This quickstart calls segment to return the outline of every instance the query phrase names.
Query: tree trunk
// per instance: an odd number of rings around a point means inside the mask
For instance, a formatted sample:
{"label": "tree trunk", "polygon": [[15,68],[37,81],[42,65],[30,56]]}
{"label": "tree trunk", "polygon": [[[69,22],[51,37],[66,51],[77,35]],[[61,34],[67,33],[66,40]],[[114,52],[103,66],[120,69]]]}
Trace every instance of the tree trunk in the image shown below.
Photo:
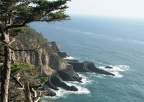
{"label": "tree trunk", "polygon": [[[2,71],[3,71],[2,74],[3,74],[2,77],[2,82],[1,89],[2,93],[1,91],[2,97],[1,98],[1,102],[8,102],[8,96],[9,82],[11,70],[11,50],[8,46],[4,46],[4,59],[5,57],[4,63],[4,67]],[[4,37],[5,43],[7,43],[8,44],[10,40],[9,39],[9,34],[4,34],[5,36],[4,35],[5,39]]]}
{"label": "tree trunk", "polygon": [[5,46],[4,48],[5,54],[4,53],[5,57],[4,66],[3,73],[2,86],[2,90],[1,88],[2,92],[2,102],[8,102],[8,93],[9,83],[11,68],[10,69],[11,61],[11,51],[9,47]]}
{"label": "tree trunk", "polygon": [[33,102],[32,99],[30,90],[29,83],[27,81],[24,86],[25,90],[25,94],[26,100],[25,102]]}

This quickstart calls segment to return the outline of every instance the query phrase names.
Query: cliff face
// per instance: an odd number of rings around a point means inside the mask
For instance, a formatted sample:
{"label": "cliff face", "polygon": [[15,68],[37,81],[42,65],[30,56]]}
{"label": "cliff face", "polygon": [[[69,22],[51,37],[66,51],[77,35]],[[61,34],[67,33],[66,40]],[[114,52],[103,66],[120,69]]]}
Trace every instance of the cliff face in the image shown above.
{"label": "cliff face", "polygon": [[36,50],[34,51],[14,51],[12,55],[12,59],[17,62],[25,62],[33,64],[36,67],[44,74],[42,75],[49,75],[55,72],[55,70],[62,69],[66,68],[67,64],[64,60],[59,57],[57,53],[58,49],[55,42],[52,43],[54,44],[48,43],[47,39],[44,39],[42,35],[42,34],[37,33],[34,29],[30,28],[24,28],[24,33],[21,34],[17,36],[16,41],[12,44],[13,49],[20,50]]}
{"label": "cliff face", "polygon": [[[78,72],[93,72],[97,74],[114,75],[110,73],[96,68],[94,64],[90,62],[84,62],[82,63],[76,60],[63,60],[62,58],[67,56],[68,55],[64,52],[61,52],[58,47],[60,45],[55,42],[53,42],[49,43],[42,35],[42,34],[37,33],[34,29],[30,28],[24,28],[24,30],[25,32],[17,36],[16,41],[13,43],[12,48],[16,50],[21,50],[21,51],[13,51],[12,56],[13,61],[20,62],[26,62],[31,64],[38,68],[38,71],[44,76],[48,76],[48,80],[44,83],[43,87],[47,89],[49,93],[47,94],[51,96],[53,96],[57,94],[50,90],[52,89],[56,90],[60,89],[57,87],[61,87],[64,89],[71,91],[75,91],[79,90],[74,86],[70,86],[68,85],[63,81],[76,81],[81,82],[81,78],[82,79],[77,73]],[[26,50],[24,51],[23,52],[22,50]]]}
{"label": "cliff face", "polygon": [[[42,76],[48,76],[48,80],[44,83],[43,88],[49,91],[47,95],[53,96],[57,94],[50,89],[53,89],[58,90],[58,87],[62,87],[64,89],[72,91],[76,91],[78,90],[75,86],[71,86],[67,85],[64,81],[80,81],[82,78],[73,70],[73,66],[69,64],[61,58],[64,57],[66,57],[66,53],[64,52],[60,52],[59,47],[58,49],[59,44],[55,42],[48,42],[42,35],[42,34],[37,33],[34,29],[30,28],[24,28],[24,30],[25,32],[17,36],[16,41],[12,44],[12,48],[18,51],[13,51],[12,56],[12,60],[15,62],[25,62],[34,65],[34,67],[38,68],[38,72],[41,72]],[[23,51],[24,50],[26,51]]]}

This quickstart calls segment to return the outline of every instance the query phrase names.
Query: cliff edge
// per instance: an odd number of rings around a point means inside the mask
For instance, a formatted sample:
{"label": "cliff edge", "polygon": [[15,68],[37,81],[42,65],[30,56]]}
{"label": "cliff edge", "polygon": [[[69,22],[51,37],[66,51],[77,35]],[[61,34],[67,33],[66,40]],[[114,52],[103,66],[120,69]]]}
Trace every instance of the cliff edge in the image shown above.
{"label": "cliff edge", "polygon": [[[48,42],[48,40],[43,37],[43,35],[37,32],[33,29],[29,27],[25,27],[27,28],[24,28],[24,32],[20,34],[16,37],[16,40],[11,47],[16,50],[12,52],[12,62],[15,63],[20,63],[22,62],[27,63],[31,65],[36,69],[35,74],[39,74],[37,75],[31,74],[31,71],[27,74],[21,74],[24,72],[26,73],[30,71],[26,71],[24,70],[18,71],[14,74],[19,76],[24,78],[23,81],[24,80],[31,78],[33,79],[37,78],[41,78],[46,77],[46,80],[42,82],[44,83],[41,85],[40,85],[36,82],[34,80],[34,83],[36,83],[37,89],[42,90],[48,90],[47,94],[46,95],[50,96],[54,96],[57,94],[50,89],[59,90],[59,87],[69,91],[78,91],[78,88],[74,86],[70,86],[65,83],[65,81],[76,81],[81,82],[81,78],[82,79],[77,73],[78,72],[93,72],[97,74],[114,75],[114,74],[108,72],[97,68],[93,63],[89,62],[81,62],[73,60],[64,60],[63,58],[67,57],[68,56],[66,52],[61,52],[59,49],[59,44],[55,42]],[[27,68],[27,70],[34,70],[35,69]],[[1,49],[0,49],[1,51],[3,50]],[[26,78],[23,77],[28,77]]]}

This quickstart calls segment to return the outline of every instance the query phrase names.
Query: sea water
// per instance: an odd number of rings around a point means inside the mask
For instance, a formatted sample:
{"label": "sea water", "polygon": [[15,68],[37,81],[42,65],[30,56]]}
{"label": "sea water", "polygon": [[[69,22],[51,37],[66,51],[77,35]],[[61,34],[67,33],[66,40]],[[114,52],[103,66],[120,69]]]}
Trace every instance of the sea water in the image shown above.
{"label": "sea water", "polygon": [[[55,23],[39,22],[28,24],[42,34],[50,41],[55,41],[60,43],[60,47],[61,51],[64,51],[68,53],[70,59],[77,59],[80,61],[88,61],[93,62],[96,66],[100,68],[108,71],[116,75],[113,77],[111,76],[99,75],[92,73],[78,73],[83,78],[82,81],[84,83],[72,82],[65,82],[70,85],[74,85],[78,87],[79,91],[75,92],[67,91],[61,88],[56,93],[58,94],[54,98],[48,97],[44,97],[43,102],[48,102],[48,100],[52,100],[52,102],[144,102],[144,43],[144,20],[121,19],[111,18],[98,17],[78,16],[71,16],[71,20]],[[112,66],[114,69],[105,69],[105,66]]]}

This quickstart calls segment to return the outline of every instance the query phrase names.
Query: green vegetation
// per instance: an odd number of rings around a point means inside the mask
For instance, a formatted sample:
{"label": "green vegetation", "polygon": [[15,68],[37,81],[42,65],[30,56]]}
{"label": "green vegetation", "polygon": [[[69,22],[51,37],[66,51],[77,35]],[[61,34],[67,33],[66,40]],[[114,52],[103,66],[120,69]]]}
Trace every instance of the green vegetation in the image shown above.
{"label": "green vegetation", "polygon": [[27,28],[23,28],[24,32],[18,35],[16,40],[11,46],[15,48],[18,47],[20,50],[20,48],[23,49],[21,48],[26,49],[35,49],[36,47],[43,46],[43,44],[47,44],[48,42],[48,40],[47,39],[43,37],[43,35],[37,32],[35,32],[37,31],[29,27],[25,27]]}
{"label": "green vegetation", "polygon": [[48,77],[40,77],[35,79],[41,83],[45,83],[48,79]]}
{"label": "green vegetation", "polygon": [[[48,42],[49,41],[45,38],[44,38],[42,34],[37,32],[37,31],[31,28],[27,27],[26,29],[25,27],[25,31],[24,34],[25,38],[31,38],[36,41],[34,42],[36,43],[43,44]],[[20,35],[19,37],[21,37]]]}
{"label": "green vegetation", "polygon": [[36,68],[31,64],[24,62],[22,62],[18,63],[20,62],[16,62],[12,64],[11,65],[11,70],[12,74],[11,72],[12,76],[14,74],[20,73],[20,76],[27,77],[29,77],[33,79],[33,81],[36,77],[37,79],[37,76],[40,76],[40,70],[39,72],[38,68]]}
{"label": "green vegetation", "polygon": [[27,68],[31,67],[31,64],[29,64],[25,62],[21,62],[21,63],[16,62],[12,64],[11,65],[11,69],[12,73],[17,71],[26,69]]}

